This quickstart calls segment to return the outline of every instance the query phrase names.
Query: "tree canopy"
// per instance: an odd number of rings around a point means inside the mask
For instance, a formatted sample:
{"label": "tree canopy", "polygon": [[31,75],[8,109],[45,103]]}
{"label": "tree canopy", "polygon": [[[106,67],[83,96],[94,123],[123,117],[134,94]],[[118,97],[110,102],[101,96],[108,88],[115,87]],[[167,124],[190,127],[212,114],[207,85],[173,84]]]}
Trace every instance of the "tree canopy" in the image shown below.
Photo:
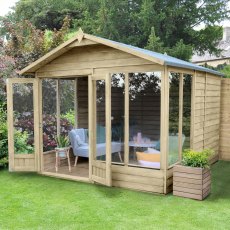
{"label": "tree canopy", "polygon": [[[214,25],[219,22],[229,17],[229,11],[227,7],[228,0],[130,0],[122,0],[118,1],[110,0],[83,0],[79,1],[71,0],[65,0],[61,1],[53,0],[19,0],[14,8],[14,12],[8,15],[7,18],[14,22],[25,20],[30,20],[35,27],[41,30],[50,29],[61,29],[63,19],[67,14],[72,20],[70,25],[73,30],[77,30],[80,26],[86,32],[107,38],[160,52],[164,52],[182,59],[189,60],[194,50],[201,54],[205,51],[212,53],[218,54],[219,50],[215,47],[222,36],[222,28]],[[196,30],[196,26],[202,24],[206,25],[204,29]]]}
{"label": "tree canopy", "polygon": [[[117,1],[111,0],[83,0],[79,1],[71,0],[19,0],[16,4],[14,11],[0,21],[7,20],[13,24],[26,20],[30,21],[34,27],[42,31],[49,30],[60,29],[64,18],[68,16],[71,20],[70,28],[76,31],[80,26],[85,32],[148,49],[164,53],[186,60],[190,60],[193,50],[201,54],[207,51],[211,53],[217,54],[221,51],[216,48],[219,41],[222,37],[222,28],[214,24],[230,17],[227,7],[228,0],[129,0],[121,0]],[[196,30],[196,26],[202,24],[206,25],[204,29]],[[2,25],[2,34],[10,32]]]}

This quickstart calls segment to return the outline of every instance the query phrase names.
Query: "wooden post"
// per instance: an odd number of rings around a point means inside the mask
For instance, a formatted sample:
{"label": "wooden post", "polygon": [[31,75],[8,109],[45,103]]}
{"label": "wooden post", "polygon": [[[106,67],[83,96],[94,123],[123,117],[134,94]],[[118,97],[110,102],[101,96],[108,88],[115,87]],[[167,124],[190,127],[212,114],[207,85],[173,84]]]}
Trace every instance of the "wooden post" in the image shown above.
{"label": "wooden post", "polygon": [[39,126],[39,158],[39,171],[44,171],[44,166],[43,149],[43,111],[42,94],[42,82],[43,80],[38,78],[38,99],[39,115],[39,122],[38,120]]}
{"label": "wooden post", "polygon": [[75,125],[74,123],[75,128],[78,128],[78,113],[79,115],[78,108],[78,80],[79,79],[75,78],[74,83],[74,107],[75,121]]}
{"label": "wooden post", "polygon": [[93,140],[94,136],[93,135],[94,130],[93,125],[94,125],[93,118],[93,86],[92,77],[90,74],[88,77],[88,122],[89,146],[89,178],[92,182],[92,161],[94,160],[93,157],[93,149],[94,151],[93,144]]}
{"label": "wooden post", "polygon": [[182,158],[182,134],[183,130],[182,132],[183,126],[183,82],[184,74],[179,73],[179,128],[178,143],[179,149],[178,147],[179,153],[179,162],[181,162]]}
{"label": "wooden post", "polygon": [[196,80],[197,72],[195,71],[193,76],[192,77],[192,82],[191,99],[191,118],[190,125],[191,123],[190,134],[190,148],[193,149],[194,147],[194,127],[195,123],[194,125],[195,111],[195,90]]}
{"label": "wooden post", "polygon": [[14,130],[14,126],[13,121],[14,123],[13,116],[13,85],[10,79],[7,79],[7,116],[8,134],[8,145],[9,163],[9,171],[14,171]]}
{"label": "wooden post", "polygon": [[124,137],[124,165],[127,166],[128,166],[129,160],[129,74],[127,71],[125,74],[125,103],[124,107],[125,111],[125,123],[124,132],[125,130]]}
{"label": "wooden post", "polygon": [[[39,80],[35,78],[34,80],[33,87],[33,99],[34,117],[34,139],[35,153],[34,151],[35,157],[35,171],[40,171],[40,137],[39,118],[40,118],[39,113],[40,106],[39,105],[39,101],[40,97],[39,92]],[[38,134],[36,137],[35,134]]]}
{"label": "wooden post", "polygon": [[105,84],[105,90],[106,108],[105,107],[106,114],[106,185],[111,186],[111,147],[111,81],[110,74],[108,74],[106,75]]}
{"label": "wooden post", "polygon": [[164,70],[162,73],[162,78],[161,101],[161,132],[160,137],[161,157],[161,168],[164,172],[164,192],[166,195],[167,191],[167,180],[168,160],[168,139],[169,133],[168,135],[169,129],[169,74],[167,66],[166,67],[165,65]]}
{"label": "wooden post", "polygon": [[61,80],[56,80],[56,107],[57,117],[56,115],[57,123],[57,135],[59,138],[60,134],[60,83],[59,81]]}

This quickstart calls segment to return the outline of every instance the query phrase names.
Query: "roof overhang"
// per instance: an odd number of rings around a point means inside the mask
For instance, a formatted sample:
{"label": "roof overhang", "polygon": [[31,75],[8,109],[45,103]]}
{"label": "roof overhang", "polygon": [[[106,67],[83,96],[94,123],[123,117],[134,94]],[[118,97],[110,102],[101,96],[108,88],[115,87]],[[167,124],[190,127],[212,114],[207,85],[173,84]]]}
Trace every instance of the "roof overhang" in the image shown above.
{"label": "roof overhang", "polygon": [[19,73],[20,75],[25,74],[34,74],[37,70],[53,60],[73,48],[82,46],[100,44],[108,46],[134,55],[145,59],[161,65],[164,65],[164,61],[161,60],[131,49],[132,48],[122,46],[118,43],[102,38],[87,34],[85,34],[80,28],[76,36],[65,42],[46,54],[20,71]]}
{"label": "roof overhang", "polygon": [[225,76],[222,73],[188,62],[166,55],[147,50],[121,43],[95,36],[84,33],[80,28],[76,36],[60,45],[45,55],[29,65],[20,71],[19,74],[33,74],[39,69],[61,55],[75,47],[86,46],[100,44],[111,47],[118,50],[125,52],[152,62],[156,64],[181,68],[206,72],[221,76]]}

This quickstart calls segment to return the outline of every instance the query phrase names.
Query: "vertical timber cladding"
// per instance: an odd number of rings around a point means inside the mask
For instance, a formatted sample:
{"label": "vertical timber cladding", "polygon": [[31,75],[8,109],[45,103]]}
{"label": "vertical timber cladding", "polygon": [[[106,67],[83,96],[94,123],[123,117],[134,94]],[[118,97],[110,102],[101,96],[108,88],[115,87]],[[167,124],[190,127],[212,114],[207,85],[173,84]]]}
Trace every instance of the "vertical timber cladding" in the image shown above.
{"label": "vertical timber cladding", "polygon": [[206,148],[210,148],[215,150],[215,155],[211,161],[214,162],[218,160],[219,148],[219,139],[220,117],[220,104],[221,82],[221,78],[207,73],[203,73],[198,72],[196,76],[195,83],[195,89],[194,98],[195,102],[194,115],[194,132],[193,149],[198,150],[198,151]]}
{"label": "vertical timber cladding", "polygon": [[225,160],[230,160],[230,150],[229,152],[230,146],[230,101],[230,79],[222,79],[221,94],[221,115],[220,134],[220,159]]}

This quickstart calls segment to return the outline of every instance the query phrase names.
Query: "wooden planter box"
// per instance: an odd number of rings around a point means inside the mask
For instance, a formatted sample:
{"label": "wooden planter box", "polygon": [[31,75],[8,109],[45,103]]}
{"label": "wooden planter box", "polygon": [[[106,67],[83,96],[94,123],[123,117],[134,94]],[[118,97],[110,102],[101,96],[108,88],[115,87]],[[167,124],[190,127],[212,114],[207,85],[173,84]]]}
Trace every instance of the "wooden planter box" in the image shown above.
{"label": "wooden planter box", "polygon": [[209,194],[211,190],[211,176],[210,169],[197,168],[179,165],[175,165],[173,169],[173,195],[200,200],[202,200],[209,195]]}

